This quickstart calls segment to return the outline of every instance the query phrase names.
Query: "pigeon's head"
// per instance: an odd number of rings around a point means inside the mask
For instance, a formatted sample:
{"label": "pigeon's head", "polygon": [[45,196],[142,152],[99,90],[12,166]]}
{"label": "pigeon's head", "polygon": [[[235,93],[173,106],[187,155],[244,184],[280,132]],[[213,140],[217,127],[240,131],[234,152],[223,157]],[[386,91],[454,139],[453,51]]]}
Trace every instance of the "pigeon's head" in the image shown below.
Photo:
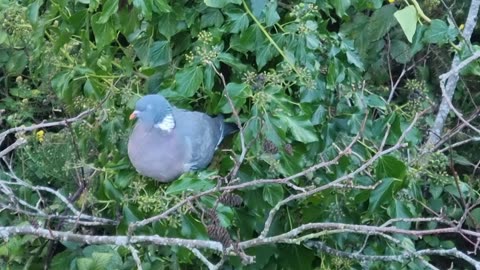
{"label": "pigeon's head", "polygon": [[168,132],[172,130],[175,126],[175,122],[173,117],[172,108],[168,101],[162,96],[158,94],[154,94],[152,95],[147,95],[139,99],[135,105],[135,109],[130,116],[130,120],[131,119],[139,118],[137,119],[142,122],[142,124],[155,127]]}

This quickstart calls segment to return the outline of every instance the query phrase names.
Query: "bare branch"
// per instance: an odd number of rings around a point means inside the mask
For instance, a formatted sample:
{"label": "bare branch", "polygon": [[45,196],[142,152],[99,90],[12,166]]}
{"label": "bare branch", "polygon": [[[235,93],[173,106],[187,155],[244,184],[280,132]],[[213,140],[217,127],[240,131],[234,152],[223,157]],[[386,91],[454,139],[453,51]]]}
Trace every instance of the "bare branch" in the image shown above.
{"label": "bare branch", "polygon": [[[443,97],[433,126],[428,139],[422,151],[427,153],[438,141],[442,134],[444,125],[449,112],[451,108],[451,100],[455,92],[459,76],[458,72],[464,65],[460,66],[461,62],[458,53],[456,53],[452,61],[450,71],[440,76],[440,85],[442,89],[442,95]],[[464,42],[469,43],[472,33],[477,21],[480,4],[480,0],[472,0],[469,9],[463,33]],[[477,56],[467,57],[468,61],[464,61],[465,65],[471,62]],[[474,55],[478,55],[477,51]],[[448,76],[441,77],[448,74]]]}
{"label": "bare branch", "polygon": [[2,143],[4,139],[8,134],[22,132],[26,132],[48,127],[59,126],[65,126],[69,124],[80,120],[87,116],[94,111],[94,109],[90,109],[85,111],[84,111],[76,116],[74,117],[59,121],[49,122],[45,122],[38,124],[32,125],[27,127],[23,126],[12,128],[9,129],[1,133],[0,134],[0,144]]}
{"label": "bare branch", "polygon": [[12,236],[19,235],[32,235],[52,240],[66,241],[70,241],[89,244],[110,244],[120,246],[127,246],[131,244],[153,244],[163,246],[181,246],[187,248],[204,248],[220,252],[223,250],[222,244],[218,242],[205,240],[195,240],[161,237],[157,235],[141,236],[116,236],[94,235],[86,235],[74,233],[40,228],[36,228],[32,226],[7,226],[3,227],[0,227],[0,238],[6,239]]}
{"label": "bare branch", "polygon": [[135,249],[132,245],[128,245],[128,247],[137,266],[137,270],[143,270],[143,269],[140,258],[139,258],[138,254],[138,250]]}
{"label": "bare branch", "polygon": [[[28,142],[27,141],[25,138],[18,138],[14,143],[10,145],[0,152],[0,158],[4,156],[10,152],[15,149],[19,146],[24,144]],[[0,145],[1,143],[1,138],[0,140]]]}
{"label": "bare branch", "polygon": [[[446,250],[442,250],[428,249],[396,255],[387,255],[383,256],[379,255],[365,255],[353,253],[346,252],[331,248],[322,242],[318,241],[307,241],[307,246],[311,248],[317,249],[335,256],[346,257],[352,259],[370,261],[383,261],[390,262],[394,261],[399,262],[404,262],[414,258],[421,258],[421,256],[437,255],[438,256],[453,256],[465,260],[477,269],[480,269],[480,262],[475,260],[464,253],[454,248]],[[437,268],[433,266],[433,270]],[[432,269],[431,265],[428,266]]]}

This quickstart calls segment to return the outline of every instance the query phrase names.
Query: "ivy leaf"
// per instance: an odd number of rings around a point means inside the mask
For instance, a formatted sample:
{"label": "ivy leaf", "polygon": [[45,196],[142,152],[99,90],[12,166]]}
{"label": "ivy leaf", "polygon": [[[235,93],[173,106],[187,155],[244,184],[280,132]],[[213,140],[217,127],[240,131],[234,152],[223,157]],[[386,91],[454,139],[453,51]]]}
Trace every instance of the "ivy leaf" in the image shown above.
{"label": "ivy leaf", "polygon": [[12,75],[16,75],[22,73],[23,71],[26,67],[28,63],[28,59],[27,56],[23,50],[18,50],[20,51],[14,51],[10,56],[6,65],[6,69],[9,74]]}
{"label": "ivy leaf", "polygon": [[267,0],[251,0],[250,3],[251,3],[252,11],[255,17],[260,17],[260,16],[262,12],[266,6],[267,2]]}
{"label": "ivy leaf", "polygon": [[115,39],[116,35],[114,26],[111,20],[105,23],[100,23],[100,18],[103,14],[98,13],[91,16],[91,23],[94,34],[95,40],[98,48],[102,48],[107,45]]}
{"label": "ivy leaf", "polygon": [[167,188],[166,193],[169,194],[176,194],[188,191],[190,192],[194,192],[203,191],[214,187],[215,186],[211,181],[204,179],[200,179],[195,177],[185,176],[184,176],[179,179],[175,181]]}
{"label": "ivy leaf", "polygon": [[249,24],[249,18],[247,13],[242,10],[238,8],[236,8],[226,12],[226,13],[229,18],[229,24],[228,26],[230,30],[228,31],[231,33],[238,33],[243,31],[248,28]]}
{"label": "ivy leaf", "polygon": [[[396,199],[395,199],[393,204],[390,205],[388,209],[388,213],[391,218],[412,218],[413,216],[410,210],[406,204],[406,203],[400,200]],[[397,222],[396,225],[399,228],[408,230],[409,228],[410,230],[411,222]]]}
{"label": "ivy leaf", "polygon": [[173,10],[170,5],[169,6],[168,0],[155,0],[153,3],[153,7],[155,12],[159,13],[163,12],[164,13],[169,13],[173,11]]}
{"label": "ivy leaf", "polygon": [[134,7],[138,8],[145,17],[146,19],[150,19],[152,15],[153,7],[153,0],[133,0],[132,2],[134,6]]}
{"label": "ivy leaf", "polygon": [[242,3],[241,0],[204,0],[204,2],[207,6],[217,8],[222,8],[226,6],[226,5],[231,3],[234,4],[240,4]]}
{"label": "ivy leaf", "polygon": [[370,42],[378,40],[385,36],[388,31],[398,22],[392,18],[394,18],[393,15],[397,9],[394,5],[386,5],[374,12],[373,16],[370,19],[366,29],[370,37]]}
{"label": "ivy leaf", "polygon": [[392,156],[382,156],[378,161],[375,172],[376,172],[376,176],[379,180],[380,179],[387,177],[393,177],[401,180],[405,178],[407,170],[407,167],[403,162]]}
{"label": "ivy leaf", "polygon": [[107,1],[103,4],[103,8],[102,11],[97,23],[99,24],[103,24],[107,22],[111,16],[112,15],[117,12],[118,8],[118,0],[105,0]]}
{"label": "ivy leaf", "polygon": [[182,225],[181,232],[183,236],[194,239],[199,239],[204,240],[208,239],[206,231],[204,225],[199,221],[193,218],[190,214],[185,214],[187,215],[182,215]]}
{"label": "ivy leaf", "polygon": [[74,76],[73,72],[71,71],[63,71],[65,72],[58,73],[54,76],[51,82],[52,87],[59,96],[63,99],[69,99],[69,98],[72,94],[72,88],[70,87],[70,83]]}
{"label": "ivy leaf", "polygon": [[359,55],[354,51],[349,50],[346,52],[347,60],[348,62],[354,65],[360,69],[362,72],[364,69],[364,65]]}
{"label": "ivy leaf", "polygon": [[458,31],[453,28],[449,28],[447,24],[443,21],[438,19],[433,19],[435,20],[432,20],[430,25],[428,29],[425,31],[423,40],[428,43],[439,44],[445,44],[451,41],[455,40],[456,34],[457,36],[457,32]]}
{"label": "ivy leaf", "polygon": [[258,29],[256,25],[252,25],[240,34],[240,36],[236,35],[233,36],[230,43],[231,48],[237,51],[244,53],[251,51],[252,51],[257,47],[256,42],[257,44],[257,38],[256,40]]}
{"label": "ivy leaf", "polygon": [[[27,16],[30,22],[33,24],[37,23],[38,19],[40,6],[43,4],[43,1],[39,0],[37,0],[28,6],[27,12]],[[0,43],[1,45],[1,41]]]}
{"label": "ivy leaf", "polygon": [[279,54],[277,50],[270,43],[266,44],[265,43],[259,48],[257,48],[256,55],[256,62],[258,66],[258,70],[264,67],[268,61]]}
{"label": "ivy leaf", "polygon": [[272,185],[268,185],[264,187],[263,192],[263,199],[267,202],[272,206],[275,206],[279,201],[283,199],[284,194],[282,186],[278,184],[274,184]]}
{"label": "ivy leaf", "polygon": [[410,48],[410,46],[406,43],[400,40],[394,39],[391,43],[391,47],[390,54],[393,59],[397,62],[401,64],[405,64],[411,60],[412,56]]}
{"label": "ivy leaf", "polygon": [[179,93],[185,97],[189,97],[193,96],[200,86],[202,82],[203,78],[203,69],[199,66],[195,66],[187,68],[182,70],[175,75],[175,79],[177,84],[176,88]]}
{"label": "ivy leaf", "polygon": [[89,270],[93,269],[94,265],[95,265],[94,262],[92,258],[80,258],[76,259],[76,265],[78,270]]}
{"label": "ivy leaf", "polygon": [[393,199],[394,194],[399,188],[401,184],[400,180],[393,178],[384,178],[379,186],[373,191],[371,193],[369,200],[369,212],[374,213],[377,208],[384,203]]}
{"label": "ivy leaf", "polygon": [[412,43],[412,40],[416,30],[417,22],[417,13],[416,9],[413,5],[409,5],[409,6],[397,11],[394,13],[394,17],[396,18],[400,25],[409,42]]}
{"label": "ivy leaf", "polygon": [[[226,91],[228,92],[229,96],[233,102],[235,107],[237,110],[242,107],[245,103],[247,98],[248,97],[252,94],[251,89],[247,84],[229,83],[226,87]],[[226,97],[222,95],[222,98],[219,103],[220,111],[227,114],[232,113],[232,109]]]}
{"label": "ivy leaf", "polygon": [[175,14],[173,12],[169,12],[171,13],[164,14],[161,16],[159,16],[159,25],[158,29],[159,33],[166,37],[169,40],[174,35],[178,32],[177,26],[177,22]]}
{"label": "ivy leaf", "polygon": [[318,141],[318,138],[313,127],[312,123],[308,119],[299,117],[293,118],[295,117],[290,117],[285,115],[281,115],[280,118],[289,128],[293,135],[295,139],[299,141],[304,143],[308,143]]}
{"label": "ivy leaf", "polygon": [[267,27],[271,26],[278,22],[280,19],[280,17],[277,11],[277,5],[275,1],[270,1],[267,5],[267,7],[265,11],[265,22]]}
{"label": "ivy leaf", "polygon": [[346,14],[347,16],[346,11],[351,5],[351,0],[329,0],[330,3],[335,9],[336,14],[341,18],[342,17]]}
{"label": "ivy leaf", "polygon": [[150,55],[149,59],[149,63],[151,67],[155,67],[167,64],[171,61],[171,53],[170,42],[166,41],[156,41],[151,46],[149,55]]}

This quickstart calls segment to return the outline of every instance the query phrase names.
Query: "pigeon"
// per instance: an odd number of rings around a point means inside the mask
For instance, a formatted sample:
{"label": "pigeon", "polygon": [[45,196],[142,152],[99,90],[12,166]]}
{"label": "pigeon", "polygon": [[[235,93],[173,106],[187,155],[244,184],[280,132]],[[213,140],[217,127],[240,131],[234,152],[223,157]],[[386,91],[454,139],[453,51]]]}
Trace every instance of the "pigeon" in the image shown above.
{"label": "pigeon", "polygon": [[137,101],[134,110],[130,116],[130,120],[138,119],[128,140],[128,155],[131,162],[139,174],[146,176],[165,183],[173,181],[185,172],[201,170],[209,165],[217,148],[225,136],[234,133],[237,129],[236,125],[224,122],[223,116],[212,117],[204,113],[177,108],[173,106],[160,94],[145,95]]}

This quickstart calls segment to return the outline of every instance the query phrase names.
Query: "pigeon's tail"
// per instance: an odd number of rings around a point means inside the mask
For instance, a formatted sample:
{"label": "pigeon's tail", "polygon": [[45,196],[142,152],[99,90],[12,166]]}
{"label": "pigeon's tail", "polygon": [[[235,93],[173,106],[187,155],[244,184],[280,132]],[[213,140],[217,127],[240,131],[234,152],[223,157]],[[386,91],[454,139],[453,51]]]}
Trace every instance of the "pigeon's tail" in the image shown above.
{"label": "pigeon's tail", "polygon": [[236,123],[230,123],[224,122],[223,126],[222,137],[225,137],[238,131],[239,129]]}

